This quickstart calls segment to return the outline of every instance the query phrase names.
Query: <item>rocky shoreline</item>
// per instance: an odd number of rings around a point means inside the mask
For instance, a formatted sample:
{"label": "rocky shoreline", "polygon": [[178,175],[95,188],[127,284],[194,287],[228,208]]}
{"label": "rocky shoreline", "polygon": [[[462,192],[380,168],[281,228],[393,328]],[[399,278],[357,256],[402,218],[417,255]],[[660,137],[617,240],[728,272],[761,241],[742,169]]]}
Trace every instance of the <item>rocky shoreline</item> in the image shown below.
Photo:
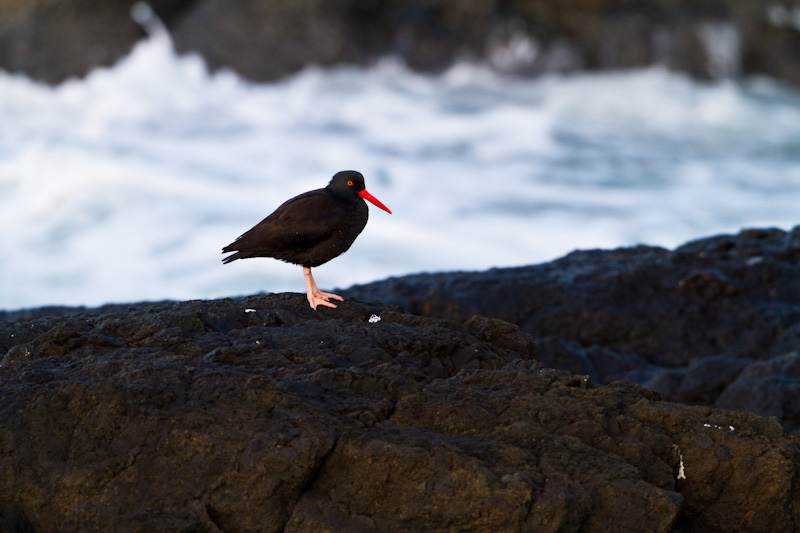
{"label": "rocky shoreline", "polygon": [[[169,30],[178,53],[198,52],[213,70],[227,67],[252,80],[267,81],[283,77],[308,65],[367,64],[388,56],[397,57],[416,70],[435,73],[462,59],[482,61],[502,71],[531,75],[547,72],[622,69],[658,65],[706,79],[758,74],[770,76],[796,84],[800,83],[800,42],[799,7],[793,3],[752,0],[706,0],[698,3],[669,0],[622,2],[603,0],[594,2],[505,0],[440,2],[432,0],[369,2],[350,0],[291,2],[252,0],[152,0],[148,3]],[[95,0],[33,1],[0,0],[0,68],[51,83],[85,75],[94,66],[111,64],[127,54],[146,33],[131,15],[136,0],[105,2]],[[140,20],[147,12],[137,7]]]}
{"label": "rocky shoreline", "polygon": [[471,273],[418,274],[350,288],[345,295],[367,301],[374,300],[399,306],[415,314],[459,321],[478,313],[514,323],[535,338],[541,352],[540,362],[548,366],[590,376],[597,384],[627,379],[659,392],[667,400],[750,412],[779,418],[788,429],[800,429],[800,225],[788,232],[777,229],[754,229],[692,241],[674,250],[643,246],[613,250],[578,251],[546,264]]}
{"label": "rocky shoreline", "polygon": [[[576,252],[549,264],[484,272],[409,276],[349,289],[350,299],[335,310],[312,311],[301,294],[278,294],[219,300],[115,305],[93,310],[59,308],[0,314],[0,528],[4,531],[511,531],[764,531],[792,531],[800,521],[800,432],[788,432],[796,426],[796,356],[800,255],[800,227],[791,231],[755,230],[695,241],[672,251],[648,247]],[[712,407],[727,395],[741,398],[779,402],[783,414],[767,417]],[[620,378],[648,383],[664,395],[682,395],[687,404],[665,401],[659,393]]]}

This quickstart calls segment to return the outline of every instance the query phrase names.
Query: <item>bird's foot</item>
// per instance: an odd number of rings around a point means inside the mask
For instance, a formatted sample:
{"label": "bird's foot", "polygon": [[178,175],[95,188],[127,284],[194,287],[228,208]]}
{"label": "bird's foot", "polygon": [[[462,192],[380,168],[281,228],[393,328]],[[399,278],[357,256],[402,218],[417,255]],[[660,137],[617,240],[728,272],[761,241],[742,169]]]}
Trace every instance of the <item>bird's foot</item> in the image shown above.
{"label": "bird's foot", "polygon": [[328,300],[333,299],[340,301],[345,301],[342,297],[335,294],[324,292],[317,290],[310,294],[309,294],[307,298],[312,309],[316,310],[317,305],[322,305],[328,307],[335,308],[338,306]]}
{"label": "bird's foot", "polygon": [[327,307],[336,308],[336,305],[329,301],[331,298],[339,301],[343,301],[343,298],[335,294],[322,292],[317,286],[313,278],[310,268],[304,266],[303,269],[307,292],[307,299],[312,309],[316,310],[318,305],[322,305]]}

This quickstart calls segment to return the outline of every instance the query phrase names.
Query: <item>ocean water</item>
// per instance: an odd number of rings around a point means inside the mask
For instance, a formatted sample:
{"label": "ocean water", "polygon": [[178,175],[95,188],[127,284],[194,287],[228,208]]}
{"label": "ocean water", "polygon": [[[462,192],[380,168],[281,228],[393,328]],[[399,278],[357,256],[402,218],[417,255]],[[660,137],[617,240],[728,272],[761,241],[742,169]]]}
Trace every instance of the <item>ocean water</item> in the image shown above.
{"label": "ocean water", "polygon": [[800,91],[768,79],[703,83],[659,69],[525,79],[499,74],[481,65],[459,63],[441,75],[419,75],[390,60],[371,67],[310,68],[277,83],[254,84],[230,72],[210,74],[199,57],[175,55],[167,35],[158,31],[117,64],[53,88],[0,71],[0,309],[50,305],[90,305],[147,300],[211,298],[260,292],[305,291],[301,268],[269,259],[251,259],[222,266],[220,250],[294,194],[325,186],[335,171],[354,168],[365,175],[368,190],[394,211],[393,216],[372,207],[370,223],[348,253],[314,270],[323,291],[420,271],[474,270],[545,262],[577,249],[649,244],[672,247],[694,238],[751,227],[773,226],[788,229],[800,222],[797,191],[800,184]]}

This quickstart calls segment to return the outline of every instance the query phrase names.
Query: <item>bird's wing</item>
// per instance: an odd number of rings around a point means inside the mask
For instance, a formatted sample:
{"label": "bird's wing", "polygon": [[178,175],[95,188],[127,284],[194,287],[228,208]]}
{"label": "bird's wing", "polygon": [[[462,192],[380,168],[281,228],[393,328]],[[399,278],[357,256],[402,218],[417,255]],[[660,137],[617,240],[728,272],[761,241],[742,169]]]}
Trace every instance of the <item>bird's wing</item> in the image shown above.
{"label": "bird's wing", "polygon": [[274,212],[240,237],[228,247],[231,251],[244,249],[269,253],[285,251],[304,250],[329,238],[338,228],[338,222],[342,216],[341,207],[329,201],[321,190],[303,194],[287,201]]}

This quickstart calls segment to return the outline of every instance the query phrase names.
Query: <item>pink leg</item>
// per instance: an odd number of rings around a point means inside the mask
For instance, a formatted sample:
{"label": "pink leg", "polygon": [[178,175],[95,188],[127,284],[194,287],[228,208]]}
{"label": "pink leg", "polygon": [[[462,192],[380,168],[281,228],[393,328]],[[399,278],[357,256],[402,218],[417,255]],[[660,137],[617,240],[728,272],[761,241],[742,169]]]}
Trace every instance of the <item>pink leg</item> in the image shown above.
{"label": "pink leg", "polygon": [[307,292],[307,299],[312,309],[316,310],[317,305],[321,305],[336,308],[337,306],[329,301],[329,299],[333,299],[343,301],[344,299],[337,295],[320,291],[315,282],[309,267],[303,267],[305,281]]}

